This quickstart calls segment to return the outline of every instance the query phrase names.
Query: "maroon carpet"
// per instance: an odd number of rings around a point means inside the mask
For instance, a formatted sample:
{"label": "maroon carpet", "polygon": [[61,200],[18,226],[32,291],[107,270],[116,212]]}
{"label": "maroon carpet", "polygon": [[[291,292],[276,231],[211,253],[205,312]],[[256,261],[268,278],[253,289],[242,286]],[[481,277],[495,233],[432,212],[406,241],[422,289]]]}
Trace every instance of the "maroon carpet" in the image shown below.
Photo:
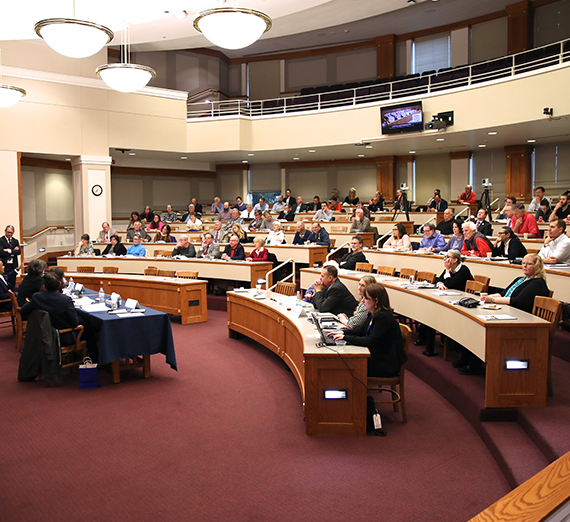
{"label": "maroon carpet", "polygon": [[338,520],[465,521],[510,491],[495,460],[473,427],[448,401],[410,372],[407,379],[408,425],[386,406],[380,407],[388,437],[306,437],[300,394],[294,378],[279,358],[248,339],[234,340],[227,338],[226,313],[210,310],[207,324],[173,326],[179,371],[170,370],[161,355],[152,356],[152,377],[145,381],[137,371],[124,375],[122,384],[112,385],[108,374],[100,371],[102,386],[96,390],[79,390],[77,374],[66,377],[64,388],[48,389],[41,383],[20,383],[16,381],[18,358],[11,335],[0,333],[0,442],[0,519],[7,522],[21,520],[245,520]]}

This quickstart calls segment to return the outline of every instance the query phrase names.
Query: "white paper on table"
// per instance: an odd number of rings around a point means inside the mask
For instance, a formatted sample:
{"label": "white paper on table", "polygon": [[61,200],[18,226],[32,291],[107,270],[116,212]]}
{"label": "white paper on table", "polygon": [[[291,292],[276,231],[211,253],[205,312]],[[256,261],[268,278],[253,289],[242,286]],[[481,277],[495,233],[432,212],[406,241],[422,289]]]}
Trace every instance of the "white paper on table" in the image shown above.
{"label": "white paper on table", "polygon": [[93,304],[93,300],[88,297],[85,297],[85,296],[80,298],[74,299],[74,306],[77,307],[83,307],[88,306]]}
{"label": "white paper on table", "polygon": [[107,311],[108,310],[105,304],[106,303],[94,303],[96,304],[91,304],[83,306],[83,310],[90,313],[95,312]]}
{"label": "white paper on table", "polygon": [[486,321],[499,320],[515,320],[518,318],[509,315],[507,314],[496,314],[494,315],[480,315],[476,316]]}
{"label": "white paper on table", "polygon": [[435,292],[431,292],[435,295],[440,296],[446,296],[461,295],[461,293],[456,291],[439,291]]}

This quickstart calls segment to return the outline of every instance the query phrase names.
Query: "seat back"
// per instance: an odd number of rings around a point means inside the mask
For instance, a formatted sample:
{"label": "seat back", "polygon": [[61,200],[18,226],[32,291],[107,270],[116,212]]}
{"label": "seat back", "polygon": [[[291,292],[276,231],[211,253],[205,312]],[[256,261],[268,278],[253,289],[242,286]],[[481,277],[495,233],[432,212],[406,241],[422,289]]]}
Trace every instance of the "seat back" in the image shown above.
{"label": "seat back", "polygon": [[172,255],[172,250],[155,250],[154,253],[155,257],[158,256],[167,257],[171,257]]}
{"label": "seat back", "polygon": [[[60,338],[62,334],[76,331],[76,339],[74,344],[65,346],[61,346],[62,362],[61,368],[64,368],[82,364],[84,358],[87,354],[86,342],[81,340],[84,328],[83,325],[79,325],[74,328],[70,328],[59,330]],[[80,360],[71,360],[69,356],[73,352],[77,352],[81,354]],[[67,362],[63,362],[66,360],[67,358]]]}
{"label": "seat back", "polygon": [[68,271],[68,267],[67,266],[57,265],[63,272],[67,272]]}
{"label": "seat back", "polygon": [[484,292],[485,285],[482,282],[478,281],[470,281],[472,280],[466,282],[465,292],[472,294],[474,294],[477,292]]}
{"label": "seat back", "polygon": [[490,277],[482,275],[475,275],[473,280],[483,283],[484,287],[483,292],[487,293],[489,289],[490,279]]}
{"label": "seat back", "polygon": [[402,268],[399,273],[399,277],[403,279],[407,279],[412,276],[415,278],[417,275],[417,270],[416,270],[412,268]]}
{"label": "seat back", "polygon": [[144,275],[153,276],[157,276],[159,271],[158,268],[153,266],[150,266],[144,269]]}
{"label": "seat back", "polygon": [[395,267],[387,266],[378,266],[377,269],[377,273],[380,275],[390,276],[394,276],[396,271]]}
{"label": "seat back", "polygon": [[416,277],[417,281],[423,281],[427,282],[431,284],[434,284],[436,279],[436,274],[431,272],[423,271],[418,271]]}
{"label": "seat back", "polygon": [[119,268],[118,267],[110,266],[104,266],[102,270],[103,274],[116,274],[119,272]]}
{"label": "seat back", "polygon": [[10,297],[12,304],[12,312],[15,323],[16,333],[16,348],[19,353],[23,347],[24,327],[26,322],[22,321],[21,313],[21,309],[18,305],[16,296],[13,291],[9,290]]}
{"label": "seat back", "polygon": [[198,279],[198,271],[177,271],[176,273],[176,277],[178,278],[191,279]]}
{"label": "seat back", "polygon": [[77,268],[77,272],[80,273],[94,273],[95,271],[95,267],[93,266],[78,266]]}
{"label": "seat back", "polygon": [[294,283],[280,281],[276,284],[275,291],[275,292],[284,295],[288,296],[292,296],[295,295],[296,289],[296,284]]}
{"label": "seat back", "polygon": [[561,317],[562,309],[562,303],[559,301],[550,297],[536,296],[534,301],[533,314],[550,322],[551,324],[550,335],[552,336],[556,330]]}
{"label": "seat back", "polygon": [[172,278],[176,277],[176,271],[172,270],[158,270],[158,274],[156,274],[160,277],[168,277]]}
{"label": "seat back", "polygon": [[373,264],[369,263],[365,263],[361,262],[363,263],[356,263],[355,268],[356,271],[371,273],[373,272]]}

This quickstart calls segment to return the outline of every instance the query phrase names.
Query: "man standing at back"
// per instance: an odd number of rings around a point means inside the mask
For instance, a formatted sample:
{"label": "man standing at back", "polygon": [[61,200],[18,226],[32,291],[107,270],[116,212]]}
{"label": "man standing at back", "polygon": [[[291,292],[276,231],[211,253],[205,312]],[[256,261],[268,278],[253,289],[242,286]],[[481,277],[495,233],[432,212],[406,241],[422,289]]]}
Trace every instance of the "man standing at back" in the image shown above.
{"label": "man standing at back", "polygon": [[15,228],[11,225],[7,225],[5,228],[5,235],[0,238],[0,259],[4,265],[6,279],[10,285],[13,290],[15,287],[18,264],[18,257],[21,253],[19,241],[13,237]]}
{"label": "man standing at back", "polygon": [[338,271],[335,266],[324,266],[321,272],[321,277],[314,282],[315,292],[312,298],[313,305],[320,312],[329,312],[337,315],[343,313],[350,317],[355,310],[358,304],[356,300],[347,288],[338,278]]}

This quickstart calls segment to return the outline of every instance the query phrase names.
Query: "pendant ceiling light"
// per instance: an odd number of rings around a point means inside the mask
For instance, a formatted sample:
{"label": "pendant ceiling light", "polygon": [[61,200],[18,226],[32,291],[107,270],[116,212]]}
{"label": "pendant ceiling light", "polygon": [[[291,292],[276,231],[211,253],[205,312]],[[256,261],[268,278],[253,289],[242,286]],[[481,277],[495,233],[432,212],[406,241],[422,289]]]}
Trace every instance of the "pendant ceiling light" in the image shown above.
{"label": "pendant ceiling light", "polygon": [[121,62],[114,64],[107,64],[97,67],[96,72],[99,77],[111,88],[116,91],[128,93],[138,91],[147,85],[149,81],[155,77],[156,73],[152,68],[142,65],[130,63],[130,27],[126,23],[122,34],[123,40],[121,47]]}
{"label": "pendant ceiling light", "polygon": [[16,86],[8,85],[3,84],[2,74],[2,70],[1,49],[0,51],[0,108],[6,108],[11,106],[17,103],[21,98],[27,94],[24,89]]}
{"label": "pendant ceiling light", "polygon": [[271,18],[263,12],[247,8],[226,6],[206,10],[201,12],[194,18],[193,25],[195,29],[203,33],[206,38],[215,45],[227,49],[240,49],[249,46],[259,39],[263,34],[271,28],[272,24]]}
{"label": "pendant ceiling light", "polygon": [[75,0],[73,0],[73,18],[59,18],[45,19],[40,21],[35,24],[35,32],[39,36],[54,50],[60,54],[73,58],[83,58],[94,55],[98,52],[113,39],[114,35],[110,29],[102,25],[91,22],[76,19],[75,10]]}

